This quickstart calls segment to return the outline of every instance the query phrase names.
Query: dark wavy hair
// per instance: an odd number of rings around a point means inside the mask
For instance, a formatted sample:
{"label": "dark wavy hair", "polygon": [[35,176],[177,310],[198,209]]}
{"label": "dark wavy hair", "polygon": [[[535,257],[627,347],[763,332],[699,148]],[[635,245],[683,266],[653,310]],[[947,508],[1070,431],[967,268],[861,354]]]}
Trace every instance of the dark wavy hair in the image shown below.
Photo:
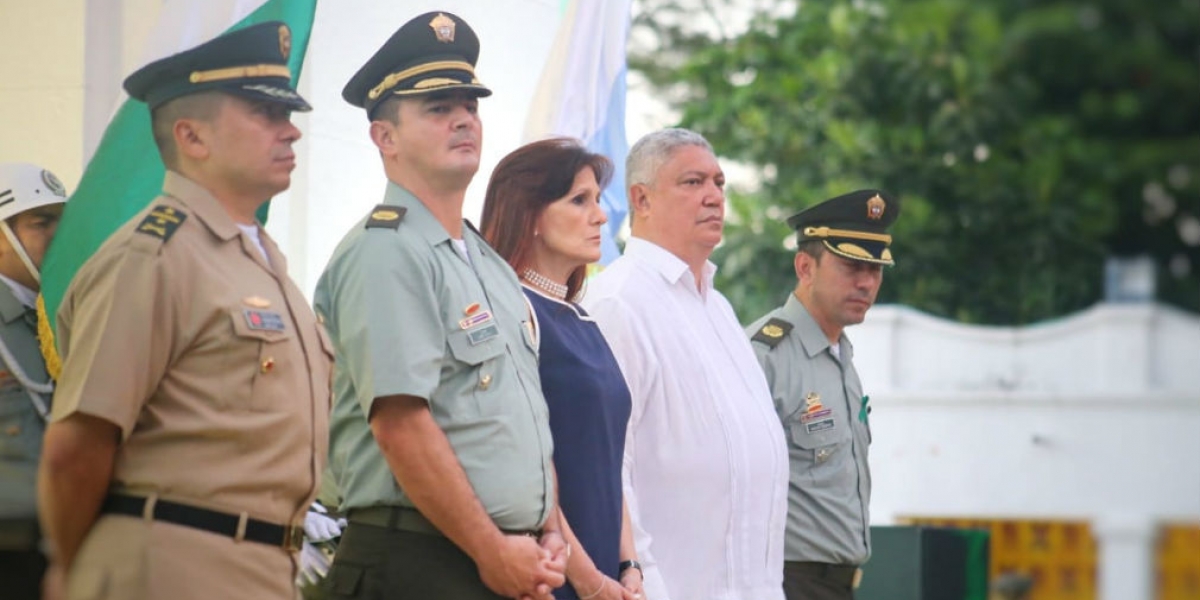
{"label": "dark wavy hair", "polygon": [[[577,140],[569,138],[550,138],[525,145],[504,157],[494,169],[486,191],[480,226],[484,238],[510,265],[519,275],[528,266],[536,222],[547,206],[569,193],[576,176],[583,168],[591,168],[600,188],[604,189],[612,178],[614,169],[611,160],[600,154],[590,152]],[[582,287],[586,274],[586,265],[573,270],[567,281],[567,299],[574,299]]]}

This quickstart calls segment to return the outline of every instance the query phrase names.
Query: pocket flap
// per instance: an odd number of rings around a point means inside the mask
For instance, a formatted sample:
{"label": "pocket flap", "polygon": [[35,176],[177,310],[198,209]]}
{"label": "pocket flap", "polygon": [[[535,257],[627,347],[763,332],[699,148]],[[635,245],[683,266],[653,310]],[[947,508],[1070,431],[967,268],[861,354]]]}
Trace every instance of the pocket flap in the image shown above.
{"label": "pocket flap", "polygon": [[477,366],[490,359],[497,357],[503,352],[504,344],[497,325],[493,322],[466,330],[452,332],[448,337],[448,342],[455,359],[468,365]]}
{"label": "pocket flap", "polygon": [[848,439],[848,426],[844,423],[837,423],[832,415],[827,419],[817,420],[807,423],[796,420],[790,426],[793,440],[798,447],[807,450],[814,450],[818,448],[838,443]]}

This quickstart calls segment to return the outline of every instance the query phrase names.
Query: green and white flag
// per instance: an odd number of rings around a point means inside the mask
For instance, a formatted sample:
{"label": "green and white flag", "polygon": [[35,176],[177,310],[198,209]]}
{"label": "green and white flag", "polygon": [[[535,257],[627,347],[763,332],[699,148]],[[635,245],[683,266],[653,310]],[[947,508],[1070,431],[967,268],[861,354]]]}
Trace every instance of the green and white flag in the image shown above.
{"label": "green and white flag", "polygon": [[[165,171],[152,137],[149,108],[143,103],[126,97],[109,124],[93,157],[89,162],[77,188],[70,198],[42,268],[39,335],[49,371],[56,379],[61,368],[54,343],[55,314],[72,277],[112,233],[150,203],[160,193]],[[151,33],[143,64],[192,48],[223,33],[258,23],[277,20],[287,23],[292,31],[292,52],[288,63],[295,82],[298,78],[310,36],[317,0],[167,0]]]}

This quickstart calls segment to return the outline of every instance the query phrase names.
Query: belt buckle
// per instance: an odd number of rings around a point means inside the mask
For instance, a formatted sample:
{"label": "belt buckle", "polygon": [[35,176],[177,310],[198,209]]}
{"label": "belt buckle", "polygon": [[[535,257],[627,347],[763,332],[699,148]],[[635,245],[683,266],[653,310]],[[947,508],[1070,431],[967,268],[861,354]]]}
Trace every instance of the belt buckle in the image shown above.
{"label": "belt buckle", "polygon": [[302,549],[304,540],[304,531],[302,527],[298,526],[286,526],[282,543],[283,548],[292,551],[299,551]]}

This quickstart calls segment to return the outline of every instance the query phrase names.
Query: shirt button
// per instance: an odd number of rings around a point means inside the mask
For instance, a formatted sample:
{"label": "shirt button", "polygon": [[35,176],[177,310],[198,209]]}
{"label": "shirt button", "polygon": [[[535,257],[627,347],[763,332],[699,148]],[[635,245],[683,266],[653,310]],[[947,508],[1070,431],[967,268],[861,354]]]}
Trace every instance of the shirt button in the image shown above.
{"label": "shirt button", "polygon": [[11,425],[5,430],[5,434],[9,436],[16,436],[20,434],[21,430],[19,426],[15,425]]}
{"label": "shirt button", "polygon": [[487,390],[490,386],[493,377],[489,374],[481,375],[479,387],[484,390]]}
{"label": "shirt button", "polygon": [[275,365],[274,357],[269,357],[263,361],[260,368],[260,373],[266,374],[272,371]]}

